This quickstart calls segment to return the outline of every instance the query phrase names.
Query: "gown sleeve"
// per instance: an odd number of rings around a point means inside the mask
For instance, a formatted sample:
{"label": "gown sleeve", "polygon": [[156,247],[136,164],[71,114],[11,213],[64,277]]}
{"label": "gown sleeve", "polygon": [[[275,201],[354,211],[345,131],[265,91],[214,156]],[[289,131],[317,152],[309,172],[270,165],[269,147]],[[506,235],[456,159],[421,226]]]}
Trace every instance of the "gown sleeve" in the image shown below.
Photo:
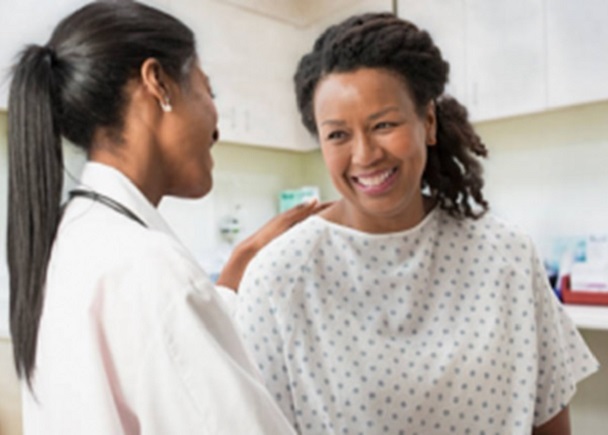
{"label": "gown sleeve", "polygon": [[534,415],[534,426],[538,426],[548,421],[568,405],[576,391],[576,384],[599,369],[599,364],[587,346],[580,334],[551,289],[542,263],[535,249],[532,246],[531,274],[534,297],[536,324],[538,369],[536,387],[536,401]]}
{"label": "gown sleeve", "polygon": [[286,353],[276,304],[278,299],[276,290],[268,289],[268,284],[274,282],[272,274],[265,265],[263,259],[258,256],[252,262],[248,268],[241,282],[239,289],[239,302],[235,318],[246,345],[257,364],[271,393],[292,425],[296,426],[295,411],[291,393],[290,377],[284,360]]}

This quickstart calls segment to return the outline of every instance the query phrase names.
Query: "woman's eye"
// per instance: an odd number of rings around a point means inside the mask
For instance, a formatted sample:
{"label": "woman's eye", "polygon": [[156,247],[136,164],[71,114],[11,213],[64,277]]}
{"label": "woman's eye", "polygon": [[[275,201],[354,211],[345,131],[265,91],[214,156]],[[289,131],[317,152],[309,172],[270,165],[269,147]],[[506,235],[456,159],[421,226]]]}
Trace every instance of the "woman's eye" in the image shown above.
{"label": "woman's eye", "polygon": [[391,122],[381,122],[375,125],[376,130],[377,129],[385,129],[390,128],[395,126],[395,124]]}
{"label": "woman's eye", "polygon": [[334,132],[330,132],[327,136],[327,140],[338,140],[343,139],[346,135],[346,133],[342,131],[332,131]]}

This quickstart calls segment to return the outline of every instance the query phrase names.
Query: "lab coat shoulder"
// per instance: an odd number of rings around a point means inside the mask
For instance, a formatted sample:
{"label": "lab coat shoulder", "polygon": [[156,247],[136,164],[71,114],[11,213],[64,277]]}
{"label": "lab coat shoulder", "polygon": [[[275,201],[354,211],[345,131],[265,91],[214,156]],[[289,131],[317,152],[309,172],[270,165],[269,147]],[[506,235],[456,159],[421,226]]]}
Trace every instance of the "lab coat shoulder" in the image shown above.
{"label": "lab coat shoulder", "polygon": [[170,235],[160,231],[151,230],[140,225],[111,210],[98,206],[99,209],[85,215],[86,219],[79,219],[78,213],[72,213],[61,226],[53,250],[53,255],[58,261],[51,262],[51,266],[58,266],[60,272],[70,272],[61,277],[70,281],[70,277],[85,284],[95,282],[93,297],[102,296],[121,300],[125,297],[132,297],[136,294],[144,299],[147,303],[139,305],[139,309],[146,309],[155,298],[163,306],[180,291],[189,291],[193,280],[205,281],[206,277],[201,269],[190,261],[182,246]]}

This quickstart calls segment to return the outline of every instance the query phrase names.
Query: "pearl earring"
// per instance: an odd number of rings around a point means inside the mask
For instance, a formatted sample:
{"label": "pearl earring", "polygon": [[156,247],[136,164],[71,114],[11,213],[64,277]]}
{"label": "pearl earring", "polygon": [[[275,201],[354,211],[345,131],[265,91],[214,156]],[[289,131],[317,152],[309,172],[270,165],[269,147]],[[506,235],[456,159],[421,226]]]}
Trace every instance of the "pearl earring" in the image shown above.
{"label": "pearl earring", "polygon": [[160,104],[161,109],[166,113],[172,111],[172,107],[168,99],[168,97],[165,101],[161,101]]}

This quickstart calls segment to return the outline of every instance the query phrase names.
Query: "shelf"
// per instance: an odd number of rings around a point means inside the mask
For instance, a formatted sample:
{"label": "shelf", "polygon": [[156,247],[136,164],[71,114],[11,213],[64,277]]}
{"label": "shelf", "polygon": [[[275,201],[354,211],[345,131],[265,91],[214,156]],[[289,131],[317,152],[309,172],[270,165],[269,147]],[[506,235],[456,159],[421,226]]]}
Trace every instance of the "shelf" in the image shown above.
{"label": "shelf", "polygon": [[563,306],[578,328],[582,329],[603,330],[608,331],[608,306],[579,305],[565,304]]}

